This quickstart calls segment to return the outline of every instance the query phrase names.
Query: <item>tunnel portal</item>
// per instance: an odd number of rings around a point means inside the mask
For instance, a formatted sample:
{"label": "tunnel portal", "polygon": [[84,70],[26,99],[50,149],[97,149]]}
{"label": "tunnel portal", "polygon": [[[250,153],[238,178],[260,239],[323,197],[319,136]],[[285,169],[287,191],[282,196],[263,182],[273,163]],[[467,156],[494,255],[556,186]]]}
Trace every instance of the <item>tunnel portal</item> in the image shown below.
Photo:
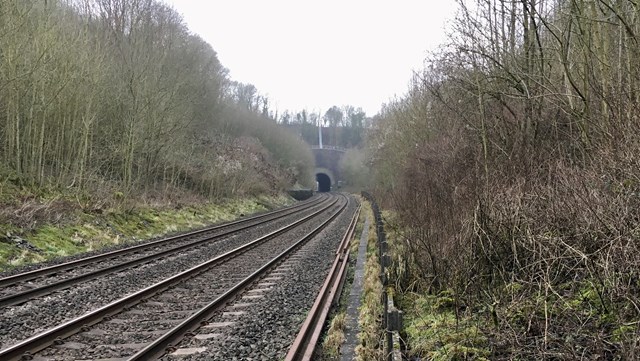
{"label": "tunnel portal", "polygon": [[331,180],[329,176],[327,174],[323,173],[317,173],[316,175],[316,179],[318,186],[318,192],[330,192],[331,190]]}

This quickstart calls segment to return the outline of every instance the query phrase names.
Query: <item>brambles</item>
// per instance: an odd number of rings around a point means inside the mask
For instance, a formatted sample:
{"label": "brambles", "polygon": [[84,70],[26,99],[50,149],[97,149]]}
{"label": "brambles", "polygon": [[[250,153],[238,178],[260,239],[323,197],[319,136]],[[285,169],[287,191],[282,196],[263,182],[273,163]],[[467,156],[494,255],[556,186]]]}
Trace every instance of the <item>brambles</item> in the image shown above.
{"label": "brambles", "polygon": [[405,246],[397,257],[409,261],[412,272],[397,271],[408,276],[398,282],[402,287],[432,296],[449,289],[456,303],[465,307],[457,317],[470,313],[478,322],[478,328],[490,341],[490,359],[510,359],[516,355],[524,359],[562,358],[575,359],[587,354],[605,358],[634,359],[634,347],[639,341],[637,332],[640,298],[637,282],[640,218],[640,165],[638,157],[640,127],[634,115],[640,100],[632,89],[639,84],[636,4],[598,1],[551,1],[515,2],[491,0],[462,5],[448,44],[430,60],[430,66],[415,78],[407,96],[385,107],[369,140],[370,155],[375,166],[378,198],[395,212],[399,240]]}

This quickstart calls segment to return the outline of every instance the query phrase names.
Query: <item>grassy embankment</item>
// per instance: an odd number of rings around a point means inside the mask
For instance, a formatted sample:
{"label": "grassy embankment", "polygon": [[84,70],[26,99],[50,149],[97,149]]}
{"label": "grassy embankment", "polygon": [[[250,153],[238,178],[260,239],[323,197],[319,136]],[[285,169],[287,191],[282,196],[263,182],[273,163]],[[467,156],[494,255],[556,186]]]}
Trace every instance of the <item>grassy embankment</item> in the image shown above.
{"label": "grassy embankment", "polygon": [[228,221],[245,215],[292,203],[291,199],[284,196],[261,196],[216,202],[210,202],[193,199],[189,202],[169,203],[136,201],[120,199],[118,195],[101,207],[94,207],[99,201],[89,196],[66,191],[21,188],[7,182],[0,184],[0,201],[5,207],[0,222],[0,272],[16,267],[95,250],[124,243],[130,243],[205,226],[215,223]]}

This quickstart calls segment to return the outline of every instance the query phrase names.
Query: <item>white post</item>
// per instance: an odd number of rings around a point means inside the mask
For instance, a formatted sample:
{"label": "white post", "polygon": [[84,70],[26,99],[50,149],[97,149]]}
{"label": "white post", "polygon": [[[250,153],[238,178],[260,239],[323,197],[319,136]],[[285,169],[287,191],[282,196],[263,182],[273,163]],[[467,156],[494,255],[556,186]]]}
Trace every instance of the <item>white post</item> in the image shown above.
{"label": "white post", "polygon": [[322,134],[322,126],[321,122],[320,113],[318,113],[318,117],[317,118],[318,122],[319,136],[319,148],[322,149],[323,149]]}

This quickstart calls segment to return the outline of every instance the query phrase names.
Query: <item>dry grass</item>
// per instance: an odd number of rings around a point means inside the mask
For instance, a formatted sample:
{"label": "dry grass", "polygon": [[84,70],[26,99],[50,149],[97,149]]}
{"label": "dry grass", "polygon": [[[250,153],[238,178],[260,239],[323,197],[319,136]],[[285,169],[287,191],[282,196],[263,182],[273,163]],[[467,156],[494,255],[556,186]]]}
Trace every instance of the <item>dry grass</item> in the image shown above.
{"label": "dry grass", "polygon": [[[381,330],[381,325],[383,309],[381,303],[383,287],[379,277],[381,269],[377,259],[377,239],[375,229],[373,223],[370,225],[367,252],[367,260],[365,264],[364,286],[361,304],[359,311],[359,323],[361,331],[359,335],[360,344],[356,349],[356,357],[358,361],[373,360],[383,360],[383,355],[384,331]],[[372,214],[370,219],[374,220]]]}
{"label": "dry grass", "polygon": [[322,345],[323,355],[323,360],[338,360],[340,355],[340,349],[346,338],[344,334],[346,314],[345,312],[340,312],[333,317],[333,318]]}
{"label": "dry grass", "polygon": [[[497,170],[489,176],[490,192],[469,182],[452,170],[456,155],[429,163],[429,167],[416,167],[406,174],[408,193],[396,193],[394,203],[399,215],[393,222],[403,246],[397,248],[395,273],[397,286],[402,290],[433,294],[450,289],[458,307],[456,312],[457,322],[464,320],[467,312],[478,315],[479,329],[491,342],[491,360],[511,359],[516,355],[522,359],[579,359],[589,354],[604,359],[636,359],[635,347],[640,343],[640,242],[640,168],[631,144],[617,143],[617,152],[603,146],[586,166],[560,161],[545,161],[527,175],[516,176]],[[418,184],[412,180],[419,174],[424,181]]]}

